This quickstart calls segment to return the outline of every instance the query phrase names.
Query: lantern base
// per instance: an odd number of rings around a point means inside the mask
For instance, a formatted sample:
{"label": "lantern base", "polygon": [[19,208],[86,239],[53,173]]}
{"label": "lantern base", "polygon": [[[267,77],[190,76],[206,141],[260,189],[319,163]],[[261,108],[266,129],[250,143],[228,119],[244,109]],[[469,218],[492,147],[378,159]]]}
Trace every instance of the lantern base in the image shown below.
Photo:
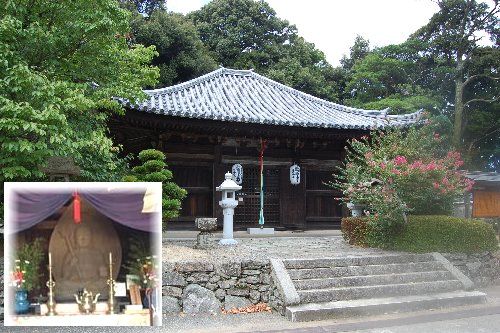
{"label": "lantern base", "polygon": [[219,241],[219,245],[236,245],[239,243],[234,239],[222,239]]}
{"label": "lantern base", "polygon": [[260,228],[247,228],[247,230],[248,234],[255,235],[274,235],[275,231],[274,228],[262,228],[258,227]]}

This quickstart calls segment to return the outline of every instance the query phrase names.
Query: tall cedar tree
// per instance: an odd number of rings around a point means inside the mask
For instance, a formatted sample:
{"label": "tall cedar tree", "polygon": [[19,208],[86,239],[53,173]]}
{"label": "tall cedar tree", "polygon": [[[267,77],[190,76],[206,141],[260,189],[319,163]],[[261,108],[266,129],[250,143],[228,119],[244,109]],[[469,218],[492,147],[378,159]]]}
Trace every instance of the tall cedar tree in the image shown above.
{"label": "tall cedar tree", "polygon": [[[479,41],[488,35],[497,48],[498,46],[500,29],[498,18],[500,7],[497,0],[495,0],[493,6],[489,7],[486,3],[480,3],[474,0],[439,0],[438,4],[440,9],[438,13],[434,14],[427,25],[418,30],[412,37],[428,41],[432,54],[441,59],[445,65],[453,67],[454,87],[454,122],[452,143],[457,148],[462,148],[465,110],[480,103],[493,103],[499,100],[500,94],[498,88],[498,67],[474,73],[470,65],[472,57],[479,47]],[[479,90],[477,95],[467,97],[465,90],[480,80],[496,81],[496,88],[490,96],[484,96]]]}

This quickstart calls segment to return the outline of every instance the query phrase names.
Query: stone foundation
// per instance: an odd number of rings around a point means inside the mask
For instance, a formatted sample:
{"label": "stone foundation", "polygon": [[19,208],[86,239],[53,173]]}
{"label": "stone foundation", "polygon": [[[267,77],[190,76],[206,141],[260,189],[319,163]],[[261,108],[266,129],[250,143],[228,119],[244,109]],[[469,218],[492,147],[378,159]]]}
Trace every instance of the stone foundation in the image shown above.
{"label": "stone foundation", "polygon": [[237,262],[214,263],[196,261],[175,263],[175,264],[163,263],[166,267],[163,274],[163,312],[176,312],[197,313],[201,312],[212,313],[219,311],[222,307],[227,310],[238,307],[242,307],[261,302],[269,303],[270,298],[271,282],[270,265],[269,260],[248,260]]}
{"label": "stone foundation", "polygon": [[450,253],[443,253],[443,256],[451,262],[456,267],[473,281],[476,287],[482,287],[490,285],[500,284],[500,251],[495,252],[497,253],[487,252],[472,254]]}

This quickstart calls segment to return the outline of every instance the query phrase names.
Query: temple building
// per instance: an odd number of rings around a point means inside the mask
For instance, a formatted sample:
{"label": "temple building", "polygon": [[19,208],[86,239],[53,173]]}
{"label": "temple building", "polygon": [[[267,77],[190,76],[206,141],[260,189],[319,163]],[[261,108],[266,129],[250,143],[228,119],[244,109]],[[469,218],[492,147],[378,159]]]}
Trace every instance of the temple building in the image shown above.
{"label": "temple building", "polygon": [[315,97],[269,79],[250,70],[219,69],[184,83],[165,88],[145,91],[148,97],[144,102],[136,104],[120,99],[127,109],[125,116],[117,116],[110,121],[110,128],[116,142],[123,145],[125,154],[139,152],[144,149],[155,148],[165,152],[176,183],[188,191],[188,196],[184,201],[180,217],[168,223],[170,228],[192,229],[196,217],[218,217],[221,222],[222,211],[218,204],[219,198],[215,190],[228,171],[238,175],[242,190],[237,193],[239,202],[234,218],[236,229],[256,226],[259,218],[260,198],[260,161],[263,161],[264,205],[265,225],[278,229],[334,228],[339,226],[341,217],[346,213],[335,198],[341,194],[324,184],[332,180],[332,175],[344,157],[346,140],[368,134],[371,129],[380,129],[390,126],[405,126],[418,120],[420,114],[389,115],[387,111],[364,110],[341,105]]}

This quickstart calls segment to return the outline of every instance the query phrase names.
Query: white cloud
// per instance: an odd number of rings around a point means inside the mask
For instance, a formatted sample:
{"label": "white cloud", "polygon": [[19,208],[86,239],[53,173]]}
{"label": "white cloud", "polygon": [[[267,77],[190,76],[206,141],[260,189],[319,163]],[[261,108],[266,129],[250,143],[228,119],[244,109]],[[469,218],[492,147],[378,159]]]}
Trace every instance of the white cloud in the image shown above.
{"label": "white cloud", "polygon": [[[438,9],[437,5],[430,0],[353,0],[347,1],[305,0],[267,0],[271,7],[275,9],[279,17],[287,20],[297,26],[299,34],[308,41],[314,43],[316,47],[324,52],[329,62],[333,65],[338,65],[343,54],[348,54],[356,35],[360,35],[370,40],[372,46],[382,46],[402,42],[407,39],[410,34],[427,23],[429,19]],[[210,0],[167,0],[167,6],[169,10],[185,13],[200,8]]]}

